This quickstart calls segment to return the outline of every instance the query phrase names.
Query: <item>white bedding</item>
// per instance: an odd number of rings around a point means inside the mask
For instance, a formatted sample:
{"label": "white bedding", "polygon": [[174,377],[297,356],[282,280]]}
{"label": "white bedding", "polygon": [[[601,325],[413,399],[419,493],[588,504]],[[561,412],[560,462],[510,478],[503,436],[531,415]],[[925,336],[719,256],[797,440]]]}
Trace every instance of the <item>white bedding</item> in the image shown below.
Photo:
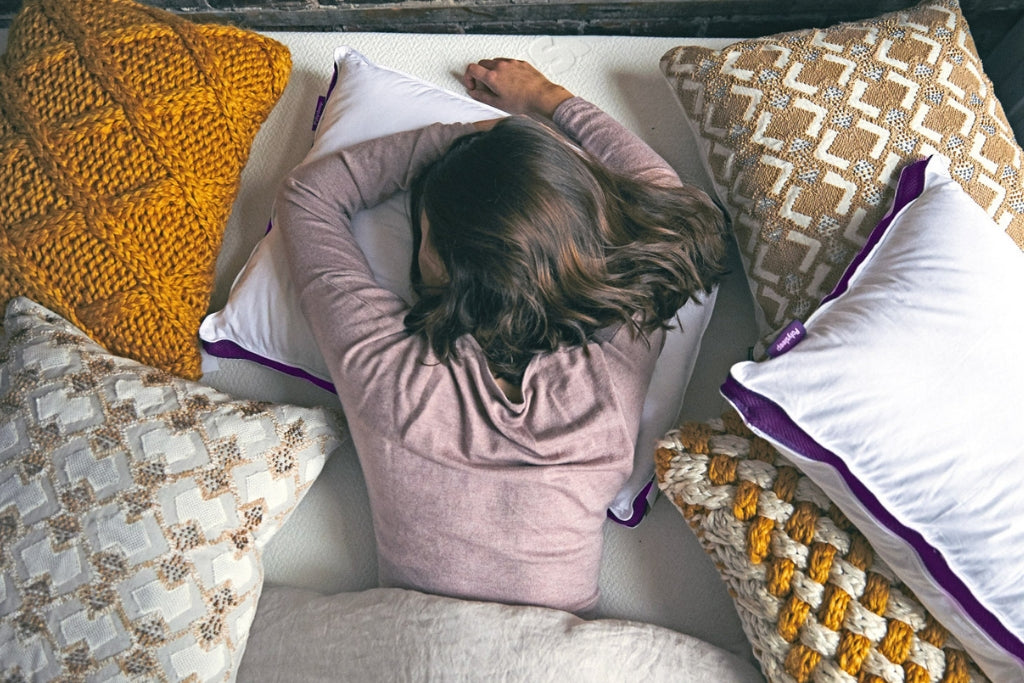
{"label": "white bedding", "polygon": [[[596,103],[636,132],[673,164],[683,179],[710,188],[677,104],[658,71],[658,59],[668,49],[680,43],[722,45],[729,40],[600,36],[594,37],[491,36],[295,32],[269,34],[291,48],[294,69],[287,90],[256,139],[224,240],[210,310],[224,306],[233,278],[265,231],[277,182],[304,156],[312,140],[311,121],[317,96],[324,94],[331,75],[334,48],[348,44],[378,63],[460,92],[456,76],[469,61],[499,55],[529,60],[551,78]],[[640,526],[632,529],[607,523],[601,578],[602,599],[594,616],[647,622],[695,637],[752,662],[751,651],[722,580],[669,500],[659,499]],[[290,521],[266,548],[266,604],[277,609],[256,622],[247,657],[255,657],[281,633],[272,615],[310,594],[295,593],[290,587],[328,594],[373,589],[376,585],[376,560],[367,499],[356,455],[350,448],[331,460]],[[732,363],[744,359],[756,336],[751,303],[736,259],[733,277],[723,283],[681,414],[695,420],[718,414],[724,406],[717,389]],[[244,361],[204,358],[204,382],[239,396],[304,405],[337,404],[334,396],[305,382]],[[323,605],[353,604],[354,595],[341,595]],[[6,47],[8,30],[0,28],[0,51]],[[381,601],[383,595],[371,590],[366,599]]]}
{"label": "white bedding", "polygon": [[[378,589],[327,596],[301,589],[277,588],[263,594],[237,680],[244,683],[309,683],[343,681],[394,683],[401,681],[511,681],[556,683],[636,680],[699,683],[749,683],[762,680],[755,666],[702,640],[651,625],[615,620],[585,621],[562,611],[442,598],[399,589]],[[296,648],[294,643],[309,643],[309,648]]]}
{"label": "white bedding", "polygon": [[[312,140],[311,124],[317,97],[325,93],[332,74],[334,48],[350,45],[375,62],[461,92],[456,76],[469,61],[502,55],[529,60],[555,81],[602,107],[644,138],[677,169],[684,180],[710,188],[678,105],[659,71],[658,60],[666,50],[682,42],[719,45],[729,41],[633,37],[568,37],[329,33],[269,33],[292,50],[293,70],[288,88],[255,141],[224,240],[211,310],[224,306],[233,278],[265,231],[273,197],[280,179],[303,158]],[[701,639],[749,659],[750,649],[722,580],[675,509],[668,500],[659,500],[639,527],[632,529],[607,523],[601,578],[602,597],[595,616],[636,620],[663,626]],[[330,459],[323,473],[287,525],[267,547],[265,556],[267,585],[292,586],[330,594],[376,587],[376,561],[366,493],[354,451]],[[756,336],[751,305],[738,263],[734,259],[733,276],[723,283],[681,414],[699,420],[719,414],[724,406],[717,389],[732,363],[744,359]],[[245,361],[204,358],[205,382],[235,395],[305,405],[336,404],[336,397],[306,382]]]}
{"label": "white bedding", "polygon": [[[285,632],[320,644],[334,626],[347,628],[349,636],[330,646],[350,654],[388,651],[392,664],[408,664],[404,675],[386,680],[422,680],[414,666],[426,657],[429,665],[448,655],[469,678],[479,678],[488,659],[470,658],[471,652],[508,656],[501,661],[513,667],[527,665],[517,651],[546,652],[519,680],[546,680],[555,672],[614,674],[616,661],[630,664],[617,679],[686,670],[686,680],[750,680],[758,675],[744,664],[753,660],[731,600],[717,572],[670,501],[660,499],[637,529],[607,523],[601,578],[602,598],[594,616],[645,622],[685,634],[614,622],[583,623],[559,612],[435,599],[404,591],[368,590],[376,587],[376,561],[366,493],[352,447],[332,459],[290,521],[265,549],[267,587],[247,650],[243,680],[339,680],[339,669],[322,670],[308,657],[289,658],[279,638]],[[211,310],[224,306],[232,280],[265,230],[277,182],[304,156],[312,140],[311,124],[316,98],[327,90],[336,46],[349,44],[376,62],[460,92],[456,76],[469,61],[504,55],[529,60],[555,81],[597,104],[639,134],[675,167],[684,180],[710,188],[678,106],[658,70],[658,59],[669,48],[682,43],[720,46],[728,40],[600,36],[568,37],[328,33],[269,33],[292,50],[293,71],[288,88],[256,139],[224,240]],[[756,337],[749,295],[735,256],[732,277],[723,283],[682,411],[683,418],[702,419],[719,414],[724,405],[717,389],[732,363],[745,358]],[[337,404],[334,396],[308,383],[244,361],[204,358],[205,383],[240,396],[304,405]],[[434,640],[380,646],[383,630],[371,627],[382,619],[396,620],[390,634],[416,635],[428,623],[445,626]],[[360,681],[375,664],[372,659],[345,663]],[[266,662],[286,662],[284,678],[274,678]],[[629,654],[661,651],[660,657],[645,664]],[[286,614],[299,615],[296,621],[278,623]],[[7,30],[0,30],[0,49],[6,46]],[[556,650],[544,649],[544,641],[565,646]],[[710,673],[705,679],[696,676],[704,665]],[[475,638],[478,647],[466,648],[466,639]],[[340,595],[325,598],[309,591]]]}

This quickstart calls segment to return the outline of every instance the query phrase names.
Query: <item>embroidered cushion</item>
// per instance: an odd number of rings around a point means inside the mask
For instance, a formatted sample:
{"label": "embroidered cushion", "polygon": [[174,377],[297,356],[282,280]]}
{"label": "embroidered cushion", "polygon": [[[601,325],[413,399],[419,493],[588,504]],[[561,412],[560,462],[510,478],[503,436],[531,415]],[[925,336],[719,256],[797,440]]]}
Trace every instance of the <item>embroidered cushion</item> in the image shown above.
{"label": "embroidered cushion", "polygon": [[30,297],[62,315],[113,352],[194,380],[201,374],[197,328],[208,307],[221,238],[253,137],[283,90],[291,68],[288,49],[268,38],[227,26],[197,25],[177,16],[126,0],[26,0],[10,31],[7,51],[0,63],[0,212],[0,304],[19,294]]}
{"label": "embroidered cushion", "polygon": [[1024,680],[1024,495],[1024,423],[1019,416],[1024,397],[1024,360],[1017,351],[1024,334],[1024,310],[1018,301],[1024,288],[1024,254],[949,175],[950,160],[936,157],[907,166],[901,175],[892,207],[824,303],[808,318],[803,339],[769,361],[734,365],[722,391],[755,433],[766,438],[824,490],[935,617],[955,635],[982,669],[995,680]]}
{"label": "embroidered cushion", "polygon": [[0,679],[9,680],[234,680],[262,588],[261,549],[291,514],[343,436],[327,411],[233,399],[211,389],[107,352],[61,317],[20,296],[9,303],[4,326],[7,337],[0,354]]}
{"label": "embroidered cushion", "polygon": [[677,47],[664,55],[660,67],[678,97],[689,125],[694,129],[717,194],[731,215],[763,336],[809,314],[834,285],[890,204],[898,172],[905,163],[937,152],[952,159],[951,175],[1000,227],[1024,248],[1024,159],[985,71],[956,0],[927,0],[917,6],[868,20],[741,41],[717,51],[699,47]]}
{"label": "embroidered cushion", "polygon": [[961,645],[923,606],[819,487],[784,460],[769,443],[753,434],[733,411],[719,419],[687,423],[666,436],[657,453],[658,485],[681,512],[716,565],[734,597],[736,608],[763,672],[769,681],[940,681],[958,683],[985,680]]}

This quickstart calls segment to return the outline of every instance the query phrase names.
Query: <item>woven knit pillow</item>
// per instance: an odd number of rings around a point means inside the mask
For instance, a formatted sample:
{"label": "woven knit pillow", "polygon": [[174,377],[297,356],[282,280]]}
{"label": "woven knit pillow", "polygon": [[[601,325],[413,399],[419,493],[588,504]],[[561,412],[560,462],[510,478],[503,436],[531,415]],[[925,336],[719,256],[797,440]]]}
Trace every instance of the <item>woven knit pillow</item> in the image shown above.
{"label": "woven knit pillow", "polygon": [[290,71],[290,55],[285,47],[264,37],[225,26],[203,26],[127,0],[26,0],[10,31],[7,51],[0,62],[0,249],[0,303],[24,294],[61,314],[110,350],[191,379],[201,375],[197,330],[210,301],[216,256],[252,139],[283,90]]}
{"label": "woven knit pillow", "polygon": [[816,485],[783,460],[769,443],[753,435],[735,413],[725,413],[721,419],[687,423],[667,436],[656,453],[659,486],[680,510],[728,584],[745,631],[769,681],[889,681],[962,683],[985,679],[963,649],[923,607]]}
{"label": "woven knit pillow", "polygon": [[262,549],[291,514],[342,437],[333,419],[324,410],[237,400],[211,389],[107,352],[66,321],[23,296],[9,303],[4,328],[9,338],[0,347],[0,681],[98,680],[234,681],[262,588]]}
{"label": "woven knit pillow", "polygon": [[717,51],[699,47],[677,47],[664,55],[660,64],[697,136],[717,192],[731,214],[763,335],[807,316],[834,285],[888,206],[899,170],[906,162],[937,152],[953,159],[952,175],[1003,229],[1024,248],[1024,176],[1022,154],[988,79],[956,0],[928,0],[913,8],[869,20],[742,41]]}

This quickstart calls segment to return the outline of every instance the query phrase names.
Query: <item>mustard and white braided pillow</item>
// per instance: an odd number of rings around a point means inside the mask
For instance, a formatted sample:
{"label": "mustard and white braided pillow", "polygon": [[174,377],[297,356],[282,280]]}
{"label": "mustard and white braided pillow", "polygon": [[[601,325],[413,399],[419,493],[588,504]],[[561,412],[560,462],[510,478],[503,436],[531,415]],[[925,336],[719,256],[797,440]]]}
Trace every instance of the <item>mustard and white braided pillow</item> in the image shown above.
{"label": "mustard and white braided pillow", "polygon": [[734,412],[717,419],[687,423],[667,435],[656,453],[659,486],[679,509],[726,580],[755,655],[769,681],[958,682],[986,680],[956,640],[927,612],[841,512],[815,484],[786,462],[770,444],[751,433]]}

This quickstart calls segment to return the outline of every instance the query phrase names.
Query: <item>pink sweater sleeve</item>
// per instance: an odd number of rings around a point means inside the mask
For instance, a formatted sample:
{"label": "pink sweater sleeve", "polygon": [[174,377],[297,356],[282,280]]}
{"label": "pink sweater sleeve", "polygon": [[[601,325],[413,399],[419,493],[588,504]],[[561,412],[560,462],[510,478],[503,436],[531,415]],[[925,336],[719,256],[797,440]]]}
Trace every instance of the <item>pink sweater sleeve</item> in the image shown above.
{"label": "pink sweater sleeve", "polygon": [[675,170],[647,144],[617,121],[595,105],[579,97],[573,97],[560,104],[554,113],[553,120],[558,127],[603,165],[616,173],[660,185],[678,186],[682,184]]}
{"label": "pink sweater sleeve", "polygon": [[368,266],[350,231],[352,218],[359,210],[374,206],[397,192],[406,190],[420,171],[439,157],[455,139],[474,130],[472,124],[435,124],[424,128],[400,133],[364,142],[296,167],[285,180],[274,207],[274,224],[284,232],[293,279],[300,292],[318,288],[317,281],[325,279],[335,286],[347,286],[358,290],[375,285]]}
{"label": "pink sweater sleeve", "polygon": [[290,276],[295,286],[302,309],[340,395],[386,360],[388,347],[407,339],[403,322],[407,304],[398,296],[379,285],[351,231],[351,220],[359,210],[374,206],[397,192],[407,190],[420,171],[441,155],[455,139],[474,130],[472,124],[436,125],[371,140],[296,167],[286,179],[275,201],[273,220],[274,229],[282,231]]}

